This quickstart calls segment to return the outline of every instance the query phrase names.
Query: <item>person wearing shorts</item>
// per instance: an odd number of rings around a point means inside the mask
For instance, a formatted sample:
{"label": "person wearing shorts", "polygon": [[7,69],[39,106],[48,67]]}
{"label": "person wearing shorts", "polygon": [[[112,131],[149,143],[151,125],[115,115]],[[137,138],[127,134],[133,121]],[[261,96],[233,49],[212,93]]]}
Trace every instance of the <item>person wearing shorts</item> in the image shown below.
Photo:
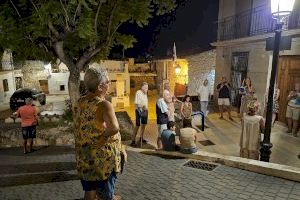
{"label": "person wearing shorts", "polygon": [[231,87],[229,83],[227,82],[226,77],[222,77],[221,84],[220,82],[217,86],[217,89],[219,93],[218,98],[218,102],[220,113],[220,119],[224,119],[223,117],[223,113],[224,109],[226,109],[228,113],[229,119],[232,120],[233,120],[231,116],[230,105],[230,89]]}
{"label": "person wearing shorts", "polygon": [[[35,107],[33,105],[33,99],[29,98],[27,98],[26,97],[25,102],[26,105],[20,107],[14,114],[16,116],[21,118],[21,123],[23,140],[24,154],[27,154],[29,151],[29,153],[33,151],[33,139],[36,138],[36,134],[37,116],[37,111]],[[28,147],[28,142],[29,144],[29,150]]]}
{"label": "person wearing shorts", "polygon": [[136,122],[136,126],[133,133],[132,138],[131,146],[135,146],[136,144],[136,142],[135,142],[137,134],[140,128],[141,128],[141,139],[140,139],[142,143],[146,143],[146,140],[142,139],[144,138],[144,134],[148,119],[148,99],[147,95],[148,89],[148,83],[144,82],[143,82],[140,90],[137,91],[135,97],[135,110]]}
{"label": "person wearing shorts", "polygon": [[169,120],[168,118],[169,116],[169,112],[167,102],[166,100],[169,98],[170,94],[165,90],[163,93],[163,97],[159,98],[156,104],[157,125],[158,130],[157,145],[157,149],[162,149],[162,145],[161,136],[162,132],[167,129],[167,125]]}
{"label": "person wearing shorts", "polygon": [[295,90],[291,91],[288,97],[288,103],[286,112],[286,116],[288,123],[288,128],[287,133],[291,133],[296,137],[297,137],[297,133],[298,123],[300,115],[300,84],[296,84],[295,86]]}

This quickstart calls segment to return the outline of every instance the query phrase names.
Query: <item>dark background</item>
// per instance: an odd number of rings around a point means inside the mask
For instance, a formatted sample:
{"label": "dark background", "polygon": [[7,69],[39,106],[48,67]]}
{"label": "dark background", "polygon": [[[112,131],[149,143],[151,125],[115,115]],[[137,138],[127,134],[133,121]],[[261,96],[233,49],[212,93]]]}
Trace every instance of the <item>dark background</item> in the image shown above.
{"label": "dark background", "polygon": [[[177,55],[181,55],[205,51],[211,49],[210,43],[216,41],[217,35],[217,27],[215,23],[218,19],[218,0],[177,0],[177,8],[172,13],[161,16],[155,16],[150,20],[149,25],[143,28],[136,27],[136,25],[128,24],[124,24],[120,29],[121,32],[134,35],[137,40],[134,47],[125,51],[125,57],[131,57],[149,60],[155,58],[171,57],[172,55],[173,43],[176,42],[177,51]],[[109,57],[113,59],[118,59],[122,58],[122,47],[115,47]]]}

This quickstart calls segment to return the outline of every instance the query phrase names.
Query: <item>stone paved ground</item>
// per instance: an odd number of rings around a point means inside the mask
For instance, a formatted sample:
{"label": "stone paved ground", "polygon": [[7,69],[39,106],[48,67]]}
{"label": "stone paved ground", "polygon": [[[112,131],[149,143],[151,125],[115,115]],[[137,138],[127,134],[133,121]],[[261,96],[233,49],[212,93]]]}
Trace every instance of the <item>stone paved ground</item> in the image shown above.
{"label": "stone paved ground", "polygon": [[[224,166],[219,166],[215,170],[210,172],[186,167],[182,165],[188,160],[182,159],[170,159],[144,155],[136,152],[129,152],[129,161],[126,167],[124,174],[120,175],[117,181],[117,193],[121,194],[125,200],[162,199],[170,200],[181,199],[213,199],[262,199],[266,200],[277,199],[286,199],[295,200],[300,199],[300,183],[254,173]],[[82,199],[83,195],[80,183],[76,176],[73,149],[66,147],[45,147],[33,153],[25,156],[21,154],[21,149],[16,148],[0,150],[0,200],[11,199],[53,199],[57,200],[64,199]]]}

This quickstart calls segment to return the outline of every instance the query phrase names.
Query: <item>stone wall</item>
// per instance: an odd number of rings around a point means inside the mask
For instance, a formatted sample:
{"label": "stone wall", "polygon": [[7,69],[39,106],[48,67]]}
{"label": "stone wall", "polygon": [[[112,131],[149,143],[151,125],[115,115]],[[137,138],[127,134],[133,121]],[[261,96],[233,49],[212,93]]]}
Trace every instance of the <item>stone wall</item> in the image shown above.
{"label": "stone wall", "polygon": [[133,84],[134,82],[134,85],[130,85],[133,86],[135,86],[131,88],[131,93],[134,94],[135,94],[136,91],[140,89],[143,82],[147,82],[149,85],[149,92],[152,92],[150,91],[156,89],[156,76],[148,76],[144,75],[146,76],[130,76],[130,82]]}
{"label": "stone wall", "polygon": [[44,69],[44,62],[40,61],[25,61],[24,65],[22,66],[23,80],[23,86],[26,88],[34,88],[40,90],[41,90],[39,80],[48,80],[48,78],[50,75],[50,71]]}
{"label": "stone wall", "polygon": [[[14,77],[13,71],[0,71],[0,103],[8,103],[11,96],[15,90]],[[8,86],[8,91],[5,91],[4,84],[4,82],[7,82]]]}
{"label": "stone wall", "polygon": [[188,94],[193,96],[197,95],[197,92],[199,88],[202,84],[205,79],[209,79],[209,84],[211,88],[211,93],[213,93],[214,84],[215,80],[215,76],[216,56],[216,49],[184,57],[187,60],[188,64]]}

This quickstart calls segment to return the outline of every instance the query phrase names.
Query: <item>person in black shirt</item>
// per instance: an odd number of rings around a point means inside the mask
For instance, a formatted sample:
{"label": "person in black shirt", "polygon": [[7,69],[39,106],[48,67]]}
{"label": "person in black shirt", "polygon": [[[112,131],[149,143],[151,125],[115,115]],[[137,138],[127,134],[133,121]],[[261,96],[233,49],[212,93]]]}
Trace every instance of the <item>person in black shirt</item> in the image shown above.
{"label": "person in black shirt", "polygon": [[229,117],[230,120],[233,120],[231,116],[230,105],[230,90],[231,86],[229,82],[228,84],[226,77],[222,77],[221,81],[222,82],[217,85],[217,89],[219,93],[218,98],[218,102],[220,113],[220,119],[224,119],[223,117],[223,113],[224,107],[227,110]]}

